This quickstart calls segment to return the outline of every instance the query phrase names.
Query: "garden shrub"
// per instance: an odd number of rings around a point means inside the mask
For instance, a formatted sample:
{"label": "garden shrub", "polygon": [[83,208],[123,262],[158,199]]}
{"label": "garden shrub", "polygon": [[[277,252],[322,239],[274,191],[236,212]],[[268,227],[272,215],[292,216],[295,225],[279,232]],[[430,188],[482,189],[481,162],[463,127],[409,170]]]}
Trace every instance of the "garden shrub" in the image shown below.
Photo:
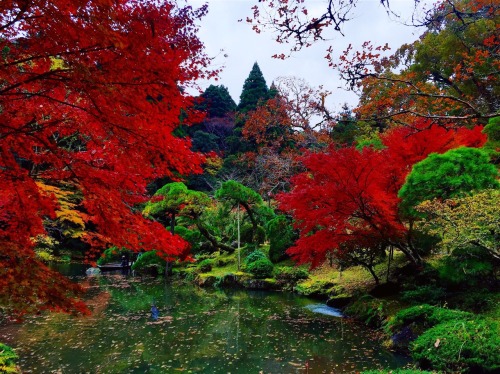
{"label": "garden shrub", "polygon": [[13,350],[12,348],[0,342],[0,373],[19,373],[16,365],[16,361],[18,358],[17,354]]}
{"label": "garden shrub", "polygon": [[424,368],[429,368],[457,373],[462,372],[499,372],[500,366],[500,322],[487,319],[470,320],[456,319],[439,324],[426,331],[414,341],[411,347],[412,357]]}
{"label": "garden shrub", "polygon": [[440,303],[445,300],[446,293],[445,289],[432,285],[426,285],[424,286],[420,286],[410,290],[403,291],[401,296],[401,300],[413,304],[422,304],[422,303],[435,305]]}
{"label": "garden shrub", "polygon": [[137,271],[145,270],[148,268],[156,268],[160,274],[164,270],[166,265],[166,261],[162,258],[157,255],[155,251],[149,251],[141,254],[133,264],[131,268]]}
{"label": "garden shrub", "polygon": [[345,312],[348,315],[354,317],[359,320],[372,327],[380,327],[384,322],[387,318],[387,305],[386,301],[375,298],[369,295],[363,295],[352,303],[346,307]]}
{"label": "garden shrub", "polygon": [[265,259],[267,259],[267,256],[262,251],[258,250],[254,250],[248,254],[244,260],[244,264],[247,265],[258,260]]}
{"label": "garden shrub", "polygon": [[453,251],[451,255],[443,259],[438,266],[438,270],[441,280],[452,286],[475,286],[486,283],[490,280],[494,278],[494,271],[493,260],[489,254],[484,250],[475,246],[471,246],[466,248],[458,248]]}
{"label": "garden shrub", "polygon": [[98,266],[99,265],[103,265],[112,262],[119,262],[121,259],[123,255],[129,255],[130,257],[131,251],[125,248],[121,248],[121,249],[115,246],[114,246],[105,250],[101,256],[97,261]]}
{"label": "garden shrub", "polygon": [[465,288],[463,292],[456,293],[450,298],[447,301],[450,308],[456,308],[461,310],[470,311],[474,313],[483,313],[494,308],[499,304],[500,295],[496,294],[485,288],[481,289],[473,288]]}
{"label": "garden shrub", "polygon": [[273,271],[274,266],[270,260],[266,258],[262,258],[256,260],[252,262],[247,265],[247,271],[252,274],[255,278],[259,279],[268,278],[272,277]]}
{"label": "garden shrub", "polygon": [[206,273],[211,271],[214,264],[214,260],[212,259],[204,259],[206,260],[202,260],[198,265],[198,268],[201,273]]}

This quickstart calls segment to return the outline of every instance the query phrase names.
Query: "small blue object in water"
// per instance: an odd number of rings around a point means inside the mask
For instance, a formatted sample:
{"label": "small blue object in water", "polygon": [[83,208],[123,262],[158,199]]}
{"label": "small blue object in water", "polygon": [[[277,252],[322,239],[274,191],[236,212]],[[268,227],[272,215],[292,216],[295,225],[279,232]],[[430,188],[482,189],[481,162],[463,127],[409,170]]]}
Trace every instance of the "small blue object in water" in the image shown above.
{"label": "small blue object in water", "polygon": [[155,305],[153,303],[151,310],[151,318],[156,321],[157,319],[158,321],[159,315],[159,311]]}
{"label": "small blue object in water", "polygon": [[343,315],[340,310],[332,307],[330,307],[324,304],[310,304],[312,305],[307,305],[306,308],[315,313],[316,313],[337,317],[343,317]]}

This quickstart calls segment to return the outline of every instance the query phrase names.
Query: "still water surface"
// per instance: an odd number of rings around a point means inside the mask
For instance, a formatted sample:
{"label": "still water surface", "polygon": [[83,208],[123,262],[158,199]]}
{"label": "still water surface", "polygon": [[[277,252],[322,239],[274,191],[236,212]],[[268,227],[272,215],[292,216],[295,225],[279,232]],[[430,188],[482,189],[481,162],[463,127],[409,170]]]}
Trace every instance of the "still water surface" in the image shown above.
{"label": "still water surface", "polygon": [[[23,324],[0,326],[0,340],[16,348],[23,372],[30,373],[222,373],[353,373],[376,368],[398,368],[409,362],[406,358],[392,354],[384,349],[374,340],[372,331],[338,316],[335,311],[311,299],[286,293],[236,290],[224,291],[200,289],[190,285],[178,285],[117,275],[92,277],[74,277],[88,289],[86,298],[93,311],[91,317],[75,317],[58,314],[29,318]],[[154,322],[149,313],[153,301],[160,311],[160,318]],[[65,270],[74,272],[75,268]]]}

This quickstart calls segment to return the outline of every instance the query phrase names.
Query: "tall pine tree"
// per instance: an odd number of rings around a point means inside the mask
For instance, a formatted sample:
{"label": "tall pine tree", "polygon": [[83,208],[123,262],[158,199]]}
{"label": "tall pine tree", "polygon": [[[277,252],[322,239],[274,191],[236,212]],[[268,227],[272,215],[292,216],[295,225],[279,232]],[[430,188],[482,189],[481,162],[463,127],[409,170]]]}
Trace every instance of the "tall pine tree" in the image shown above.
{"label": "tall pine tree", "polygon": [[222,85],[218,86],[210,85],[201,95],[202,100],[201,103],[197,105],[197,109],[205,110],[209,118],[217,117],[221,118],[227,114],[236,110],[236,104],[230,95],[227,87]]}
{"label": "tall pine tree", "polygon": [[259,101],[266,101],[269,97],[269,90],[263,75],[257,62],[255,62],[249,75],[244,83],[242,92],[240,96],[240,102],[238,106],[238,111],[243,113],[247,113],[248,111],[255,110]]}

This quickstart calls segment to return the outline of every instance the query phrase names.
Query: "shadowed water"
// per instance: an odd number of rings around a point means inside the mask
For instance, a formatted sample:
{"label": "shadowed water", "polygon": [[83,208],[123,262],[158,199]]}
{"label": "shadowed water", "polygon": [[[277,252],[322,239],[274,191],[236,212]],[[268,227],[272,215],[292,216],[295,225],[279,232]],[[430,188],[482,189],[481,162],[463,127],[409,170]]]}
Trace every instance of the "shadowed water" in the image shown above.
{"label": "shadowed water", "polygon": [[[245,291],[221,291],[200,289],[189,285],[173,285],[159,281],[149,281],[117,275],[77,278],[88,289],[87,300],[94,313],[89,317],[77,317],[55,314],[27,319],[23,324],[0,326],[0,340],[16,348],[23,372],[44,373],[60,372],[67,373],[170,373],[182,371],[197,373],[354,373],[367,369],[400,367],[408,362],[406,358],[396,356],[380,347],[379,343],[372,339],[373,333],[365,328],[335,315],[334,310],[313,300],[288,293]],[[153,301],[159,310],[159,318],[153,321],[150,311]]]}

